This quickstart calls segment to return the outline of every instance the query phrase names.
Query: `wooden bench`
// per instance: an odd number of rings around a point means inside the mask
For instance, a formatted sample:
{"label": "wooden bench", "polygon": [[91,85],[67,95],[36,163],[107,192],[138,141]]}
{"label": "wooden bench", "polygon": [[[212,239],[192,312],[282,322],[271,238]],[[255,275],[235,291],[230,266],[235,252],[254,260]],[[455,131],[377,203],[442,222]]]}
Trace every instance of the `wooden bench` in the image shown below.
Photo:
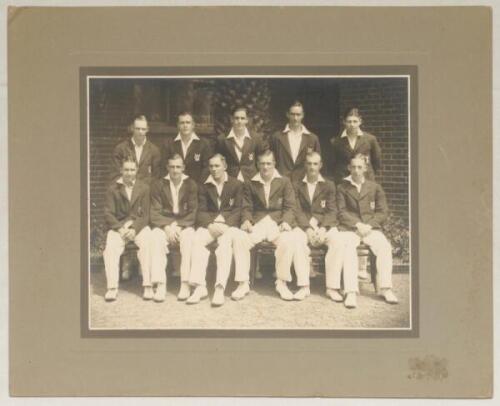
{"label": "wooden bench", "polygon": [[[254,246],[251,251],[250,281],[252,286],[255,284],[255,277],[257,273],[261,272],[261,259],[265,256],[273,256],[274,258],[275,247],[272,243],[265,241]],[[328,247],[322,246],[320,247],[310,247],[310,264],[312,270],[318,270],[323,274],[325,271],[325,258]],[[377,274],[376,265],[376,257],[367,245],[361,243],[357,248],[358,258],[368,257],[371,280],[376,291],[377,288],[376,275]]]}

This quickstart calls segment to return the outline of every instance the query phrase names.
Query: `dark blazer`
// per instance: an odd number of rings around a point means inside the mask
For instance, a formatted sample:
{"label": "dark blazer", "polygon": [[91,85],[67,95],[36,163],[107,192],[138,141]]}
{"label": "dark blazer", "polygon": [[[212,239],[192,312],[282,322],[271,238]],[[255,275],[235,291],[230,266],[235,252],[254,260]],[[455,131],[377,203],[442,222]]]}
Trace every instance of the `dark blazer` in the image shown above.
{"label": "dark blazer", "polygon": [[198,202],[197,225],[200,227],[205,227],[214,222],[215,218],[221,215],[224,219],[226,224],[231,227],[239,227],[241,218],[241,208],[243,183],[232,177],[228,177],[228,180],[224,184],[221,195],[221,205],[219,209],[217,202],[218,198],[216,186],[210,183],[205,183],[199,187]]}
{"label": "dark blazer", "polygon": [[237,178],[240,169],[245,182],[250,180],[257,172],[257,168],[256,164],[258,155],[270,148],[268,142],[259,134],[250,133],[250,139],[245,138],[242,150],[241,160],[239,160],[235,150],[237,147],[233,138],[228,139],[226,135],[220,135],[217,137],[216,148],[216,152],[220,153],[226,158],[228,175]]}
{"label": "dark blazer", "polygon": [[294,183],[294,188],[296,195],[297,206],[296,215],[297,225],[304,230],[311,227],[309,222],[312,217],[316,218],[319,227],[324,227],[327,229],[338,225],[337,215],[336,192],[335,184],[332,181],[326,180],[317,183],[312,202],[311,203],[306,183],[302,181],[298,181]]}
{"label": "dark blazer", "polygon": [[381,166],[381,149],[375,136],[364,131],[362,136],[358,136],[354,149],[351,148],[347,137],[336,137],[331,139],[333,156],[333,173],[334,179],[337,184],[341,182],[345,177],[349,175],[348,165],[353,157],[358,154],[363,154],[369,157],[369,161],[365,177],[369,180],[374,180],[374,176]]}
{"label": "dark blazer", "polygon": [[242,214],[242,223],[248,220],[254,225],[268,214],[278,225],[284,221],[292,227],[296,226],[295,215],[295,194],[291,183],[288,178],[282,177],[272,179],[269,197],[269,207],[266,206],[264,187],[259,181],[252,180],[244,184],[243,191]]}
{"label": "dark blazer", "polygon": [[367,180],[362,184],[360,194],[357,190],[349,181],[343,180],[337,187],[337,204],[339,212],[339,219],[342,230],[356,230],[355,224],[359,222],[371,225],[375,229],[380,229],[387,218],[388,214],[388,208],[385,194],[381,186],[373,181]]}
{"label": "dark blazer", "polygon": [[199,184],[203,183],[209,175],[208,166],[208,161],[213,154],[212,148],[209,142],[204,138],[200,137],[199,140],[194,139],[191,143],[184,158],[182,146],[180,140],[174,141],[175,137],[171,137],[164,142],[162,150],[162,176],[167,175],[167,167],[168,159],[175,154],[178,154],[183,157],[185,165],[185,169],[184,173]]}
{"label": "dark blazer", "polygon": [[296,161],[294,163],[292,158],[290,146],[288,139],[288,133],[281,131],[272,134],[269,140],[269,144],[272,151],[274,152],[276,160],[276,168],[281,175],[289,178],[293,181],[302,180],[305,174],[305,157],[308,152],[315,151],[321,154],[320,144],[318,138],[315,134],[302,134],[302,139]]}
{"label": "dark blazer", "polygon": [[[148,140],[146,140],[140,158],[140,162],[138,162],[137,179],[150,183],[152,178],[155,179],[159,178],[160,174],[161,156],[159,148]],[[137,163],[135,149],[131,139],[130,138],[120,143],[114,148],[113,155],[113,164],[111,176],[111,181],[113,182],[121,176],[121,168],[123,159],[128,156],[132,156]]]}
{"label": "dark blazer", "polygon": [[186,227],[193,226],[195,222],[198,205],[197,195],[198,189],[196,182],[189,178],[185,179],[179,190],[179,214],[173,214],[173,204],[172,195],[170,189],[170,180],[163,178],[153,184],[151,190],[151,226],[162,228],[169,225],[175,221],[181,227]]}
{"label": "dark blazer", "polygon": [[148,184],[140,181],[136,180],[132,190],[131,200],[129,202],[125,189],[125,185],[117,182],[112,183],[108,188],[106,194],[104,213],[105,220],[108,228],[116,231],[122,227],[127,221],[132,220],[132,228],[138,233],[149,223],[150,209],[150,189]]}

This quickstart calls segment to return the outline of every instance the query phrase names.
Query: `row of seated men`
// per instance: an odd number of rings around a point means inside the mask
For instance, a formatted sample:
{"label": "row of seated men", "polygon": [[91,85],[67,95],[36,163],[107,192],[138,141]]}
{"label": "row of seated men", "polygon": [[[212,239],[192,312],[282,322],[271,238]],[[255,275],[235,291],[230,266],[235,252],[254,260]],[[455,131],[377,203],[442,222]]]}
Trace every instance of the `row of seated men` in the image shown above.
{"label": "row of seated men", "polygon": [[[231,294],[232,299],[241,300],[249,293],[250,251],[259,242],[268,241],[276,245],[276,291],[283,300],[304,300],[309,294],[309,247],[323,245],[328,248],[325,260],[326,295],[334,301],[343,301],[347,308],[357,307],[358,281],[358,258],[356,248],[362,241],[371,248],[376,257],[379,294],[389,303],[398,303],[392,289],[392,260],[391,245],[380,230],[388,212],[385,196],[381,186],[365,177],[368,168],[366,156],[360,155],[353,157],[348,165],[349,175],[338,186],[321,176],[321,155],[312,149],[305,153],[304,178],[292,181],[277,170],[275,152],[266,149],[256,156],[256,173],[245,183],[228,174],[227,158],[218,153],[208,159],[209,176],[200,184],[186,174],[186,165],[182,155],[175,153],[166,160],[167,175],[150,184],[137,178],[138,166],[134,156],[123,158],[119,177],[110,187],[107,194],[105,214],[109,228],[104,256],[107,284],[106,300],[111,301],[117,298],[119,274],[119,259],[128,241],[134,241],[139,248],[138,257],[141,266],[145,300],[164,301],[166,296],[166,277],[167,253],[172,245],[179,245],[181,257],[181,284],[177,298],[193,305],[208,296],[206,285],[206,271],[210,254],[207,245],[217,240],[216,258],[217,270],[212,306],[222,306],[225,299],[224,291],[230,274],[231,264],[234,258],[236,288]],[[295,269],[298,291],[292,292],[287,284],[292,280],[291,266]],[[343,294],[341,290],[341,273],[344,281]]]}

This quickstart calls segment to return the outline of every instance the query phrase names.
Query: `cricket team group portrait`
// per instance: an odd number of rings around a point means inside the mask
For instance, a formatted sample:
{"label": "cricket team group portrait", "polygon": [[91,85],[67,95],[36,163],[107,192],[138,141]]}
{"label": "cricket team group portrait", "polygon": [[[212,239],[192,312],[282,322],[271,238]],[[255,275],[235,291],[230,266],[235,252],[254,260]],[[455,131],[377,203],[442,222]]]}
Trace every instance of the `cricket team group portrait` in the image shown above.
{"label": "cricket team group portrait", "polygon": [[[118,79],[88,78],[90,220],[89,225],[89,307],[91,328],[314,328],[407,328],[411,326],[409,171],[408,78],[249,79]],[[192,318],[198,311],[205,318],[198,325]],[[216,313],[229,307],[225,316]]]}

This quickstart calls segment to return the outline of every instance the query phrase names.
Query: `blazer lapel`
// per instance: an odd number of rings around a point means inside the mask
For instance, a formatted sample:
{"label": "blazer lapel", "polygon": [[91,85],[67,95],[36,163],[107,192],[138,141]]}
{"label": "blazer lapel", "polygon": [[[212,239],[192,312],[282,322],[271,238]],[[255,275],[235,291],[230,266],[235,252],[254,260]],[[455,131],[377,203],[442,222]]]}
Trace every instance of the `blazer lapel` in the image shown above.
{"label": "blazer lapel", "polygon": [[282,132],[279,137],[280,141],[284,147],[288,154],[293,161],[292,156],[290,144],[288,140],[288,134],[284,132]]}
{"label": "blazer lapel", "polygon": [[182,208],[182,204],[183,200],[186,190],[185,191],[186,187],[185,181],[183,181],[180,187],[178,194],[178,202],[179,212],[181,212]]}
{"label": "blazer lapel", "polygon": [[362,185],[361,188],[359,195],[359,198],[360,200],[369,193],[370,188],[365,181]]}
{"label": "blazer lapel", "polygon": [[125,185],[123,184],[119,184],[119,192],[123,199],[128,203],[129,203],[129,200],[125,189]]}
{"label": "blazer lapel", "polygon": [[[138,181],[136,181],[133,187],[130,202],[130,206],[133,206],[135,202],[139,196],[142,188],[141,189],[141,185],[136,182]],[[144,154],[144,151],[143,152]]]}
{"label": "blazer lapel", "polygon": [[149,141],[146,140],[146,142],[144,144],[140,159],[139,164],[139,166],[145,161],[147,157],[150,153],[150,146]]}
{"label": "blazer lapel", "polygon": [[299,161],[299,158],[303,151],[305,149],[308,142],[308,135],[306,134],[302,134],[301,137],[301,141],[299,149],[297,156],[296,162]]}
{"label": "blazer lapel", "polygon": [[350,184],[347,190],[347,193],[357,201],[361,200],[360,199],[360,193],[358,193],[357,189],[354,185]]}
{"label": "blazer lapel", "polygon": [[267,207],[264,190],[264,187],[262,183],[256,181],[252,181],[252,183],[254,186],[254,188],[258,197],[261,201],[262,205],[265,207]]}
{"label": "blazer lapel", "polygon": [[236,151],[237,146],[235,140],[231,138],[232,139],[227,139],[226,137],[225,141],[227,149],[232,156],[235,162],[238,162],[239,160]]}
{"label": "blazer lapel", "polygon": [[229,183],[229,181],[228,181],[224,183],[220,199],[221,200],[221,204],[220,208],[222,208],[225,204],[229,194],[230,194],[230,191],[231,187]]}
{"label": "blazer lapel", "polygon": [[318,197],[322,193],[325,182],[318,182],[315,189],[313,196],[313,198],[311,204],[312,205]]}
{"label": "blazer lapel", "polygon": [[185,161],[185,157],[183,153],[182,144],[181,145],[182,141],[180,140],[176,140],[178,141],[174,141],[173,144],[174,153],[176,153],[182,156]]}
{"label": "blazer lapel", "polygon": [[303,195],[304,199],[308,202],[309,206],[313,205],[310,199],[307,187],[307,184],[303,182],[302,181],[299,188],[299,192]]}
{"label": "blazer lapel", "polygon": [[197,149],[196,146],[199,141],[195,139],[193,139],[190,144],[186,151],[186,155],[184,158],[187,162],[189,157],[190,159],[193,154],[194,156],[194,151]]}
{"label": "blazer lapel", "polygon": [[[208,193],[208,194],[213,203],[214,207],[218,207],[218,201],[217,203],[218,198],[217,191],[215,185],[209,184],[207,185]],[[222,203],[222,198],[221,201]]]}
{"label": "blazer lapel", "polygon": [[269,196],[269,201],[270,203],[274,195],[280,188],[280,184],[282,183],[278,180],[277,179],[273,179],[271,182],[271,184]]}
{"label": "blazer lapel", "polygon": [[169,203],[171,208],[173,208],[173,199],[170,188],[170,181],[168,180],[164,180],[164,191],[167,198],[168,203]]}

